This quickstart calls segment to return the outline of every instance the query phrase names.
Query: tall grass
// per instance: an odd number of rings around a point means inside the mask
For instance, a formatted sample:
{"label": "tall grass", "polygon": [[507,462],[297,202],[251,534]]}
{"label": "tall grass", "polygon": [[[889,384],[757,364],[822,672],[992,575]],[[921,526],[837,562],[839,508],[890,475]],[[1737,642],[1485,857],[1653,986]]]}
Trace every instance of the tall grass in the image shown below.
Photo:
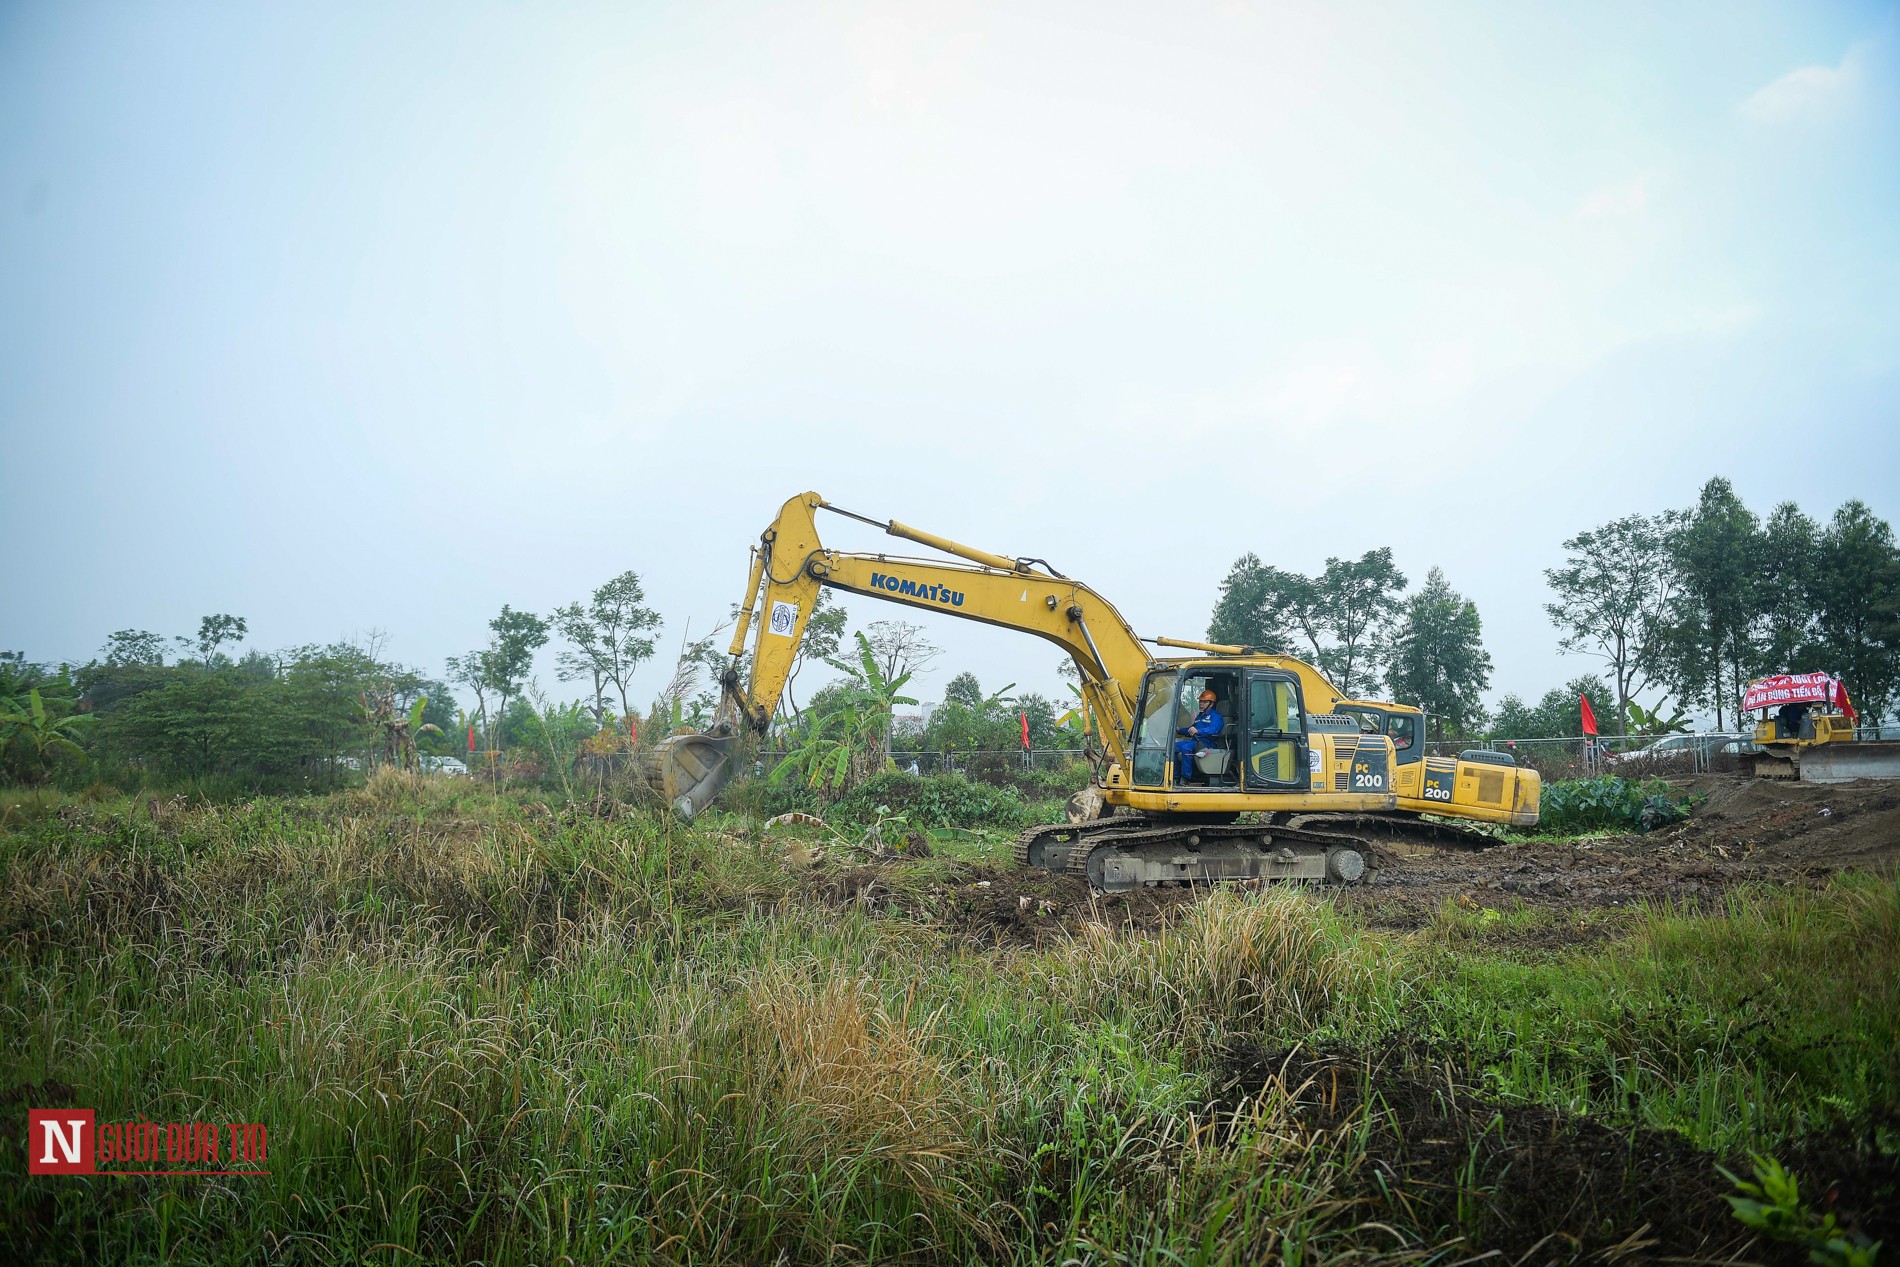
{"label": "tall grass", "polygon": [[1804,1134],[1869,1120],[1900,1105],[1900,993],[1892,987],[1900,960],[1900,881],[1850,874],[1823,891],[1771,888],[1732,890],[1718,913],[1658,903],[1621,919],[1626,935],[1591,950],[1531,957],[1473,955],[1469,921],[1454,915],[1408,953],[1410,970],[1386,978],[1387,988],[1369,994],[1337,1038],[1364,1047],[1399,1041],[1454,1057],[1480,1071],[1500,1096],[1682,1132],[1699,1146],[1731,1156]]}
{"label": "tall grass", "polygon": [[0,1236],[21,1260],[636,1262],[1024,1261],[1301,1262],[1342,1252],[1404,1260],[1463,1233],[1419,1215],[1369,1155],[1366,1116],[1318,1123],[1296,1103],[1298,1087],[1226,1084],[1222,1056],[1234,1042],[1363,1048],[1411,1042],[1453,1056],[1501,1097],[1681,1129],[1715,1149],[1771,1148],[1820,1123],[1858,1122],[1895,1103],[1893,969],[1900,956],[1900,894],[1891,881],[1846,883],[1821,894],[1748,894],[1718,916],[1662,908],[1631,916],[1627,936],[1609,946],[1530,960],[1489,954],[1483,942],[1371,934],[1299,889],[1217,892],[1146,935],[1092,928],[1042,951],[975,952],[930,925],[831,904],[759,833],[732,819],[690,830],[653,814],[577,809],[392,773],[331,797],[208,804],[153,798],[44,800],[0,829],[0,1086],[13,1102],[91,1104],[102,1119],[261,1121],[271,1130],[266,1179],[26,1179],[17,1133],[0,1144]]}

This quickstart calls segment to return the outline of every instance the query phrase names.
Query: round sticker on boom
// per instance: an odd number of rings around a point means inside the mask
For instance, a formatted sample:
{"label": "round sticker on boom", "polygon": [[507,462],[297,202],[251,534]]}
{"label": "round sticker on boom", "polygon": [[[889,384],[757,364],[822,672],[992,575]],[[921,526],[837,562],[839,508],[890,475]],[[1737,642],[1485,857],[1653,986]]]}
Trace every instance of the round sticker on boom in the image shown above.
{"label": "round sticker on boom", "polygon": [[795,627],[798,611],[797,605],[790,602],[774,601],[770,618],[770,631],[776,635],[790,637]]}

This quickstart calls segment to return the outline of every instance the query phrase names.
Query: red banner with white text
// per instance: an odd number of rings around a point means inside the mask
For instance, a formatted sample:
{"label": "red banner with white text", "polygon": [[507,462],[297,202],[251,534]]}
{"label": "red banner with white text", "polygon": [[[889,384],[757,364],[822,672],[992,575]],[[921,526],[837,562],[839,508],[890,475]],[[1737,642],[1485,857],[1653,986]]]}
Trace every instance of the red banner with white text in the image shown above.
{"label": "red banner with white text", "polygon": [[1845,694],[1834,677],[1825,673],[1779,675],[1751,682],[1746,689],[1742,706],[1744,711],[1776,707],[1792,703],[1813,703],[1832,705]]}

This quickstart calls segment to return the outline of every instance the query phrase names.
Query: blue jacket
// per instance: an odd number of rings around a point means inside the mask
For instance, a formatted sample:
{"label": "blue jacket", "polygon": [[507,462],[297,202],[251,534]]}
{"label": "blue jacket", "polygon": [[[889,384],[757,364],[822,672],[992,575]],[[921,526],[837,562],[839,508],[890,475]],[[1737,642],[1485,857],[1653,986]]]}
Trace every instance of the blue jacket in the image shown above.
{"label": "blue jacket", "polygon": [[1185,728],[1185,735],[1205,742],[1219,737],[1224,729],[1224,717],[1211,705],[1198,713],[1189,727]]}

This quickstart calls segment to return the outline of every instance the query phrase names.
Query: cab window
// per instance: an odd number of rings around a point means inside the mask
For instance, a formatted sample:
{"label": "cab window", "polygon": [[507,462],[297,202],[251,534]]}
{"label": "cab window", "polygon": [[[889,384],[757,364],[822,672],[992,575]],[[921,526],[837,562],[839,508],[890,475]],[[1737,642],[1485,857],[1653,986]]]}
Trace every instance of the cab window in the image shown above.
{"label": "cab window", "polygon": [[1394,713],[1387,716],[1386,731],[1394,747],[1396,760],[1401,764],[1408,764],[1419,759],[1423,752],[1420,740],[1418,714]]}
{"label": "cab window", "polygon": [[1297,682],[1288,675],[1257,672],[1248,676],[1247,746],[1245,752],[1245,775],[1248,786],[1254,790],[1291,791],[1305,788],[1308,776],[1303,717]]}
{"label": "cab window", "polygon": [[1177,674],[1171,670],[1150,675],[1144,688],[1141,705],[1141,715],[1137,728],[1132,781],[1137,786],[1161,786],[1172,761],[1176,707]]}
{"label": "cab window", "polygon": [[1378,735],[1383,732],[1384,722],[1384,714],[1379,710],[1358,706],[1342,705],[1337,708],[1338,713],[1352,717],[1357,726],[1358,732],[1363,735]]}

